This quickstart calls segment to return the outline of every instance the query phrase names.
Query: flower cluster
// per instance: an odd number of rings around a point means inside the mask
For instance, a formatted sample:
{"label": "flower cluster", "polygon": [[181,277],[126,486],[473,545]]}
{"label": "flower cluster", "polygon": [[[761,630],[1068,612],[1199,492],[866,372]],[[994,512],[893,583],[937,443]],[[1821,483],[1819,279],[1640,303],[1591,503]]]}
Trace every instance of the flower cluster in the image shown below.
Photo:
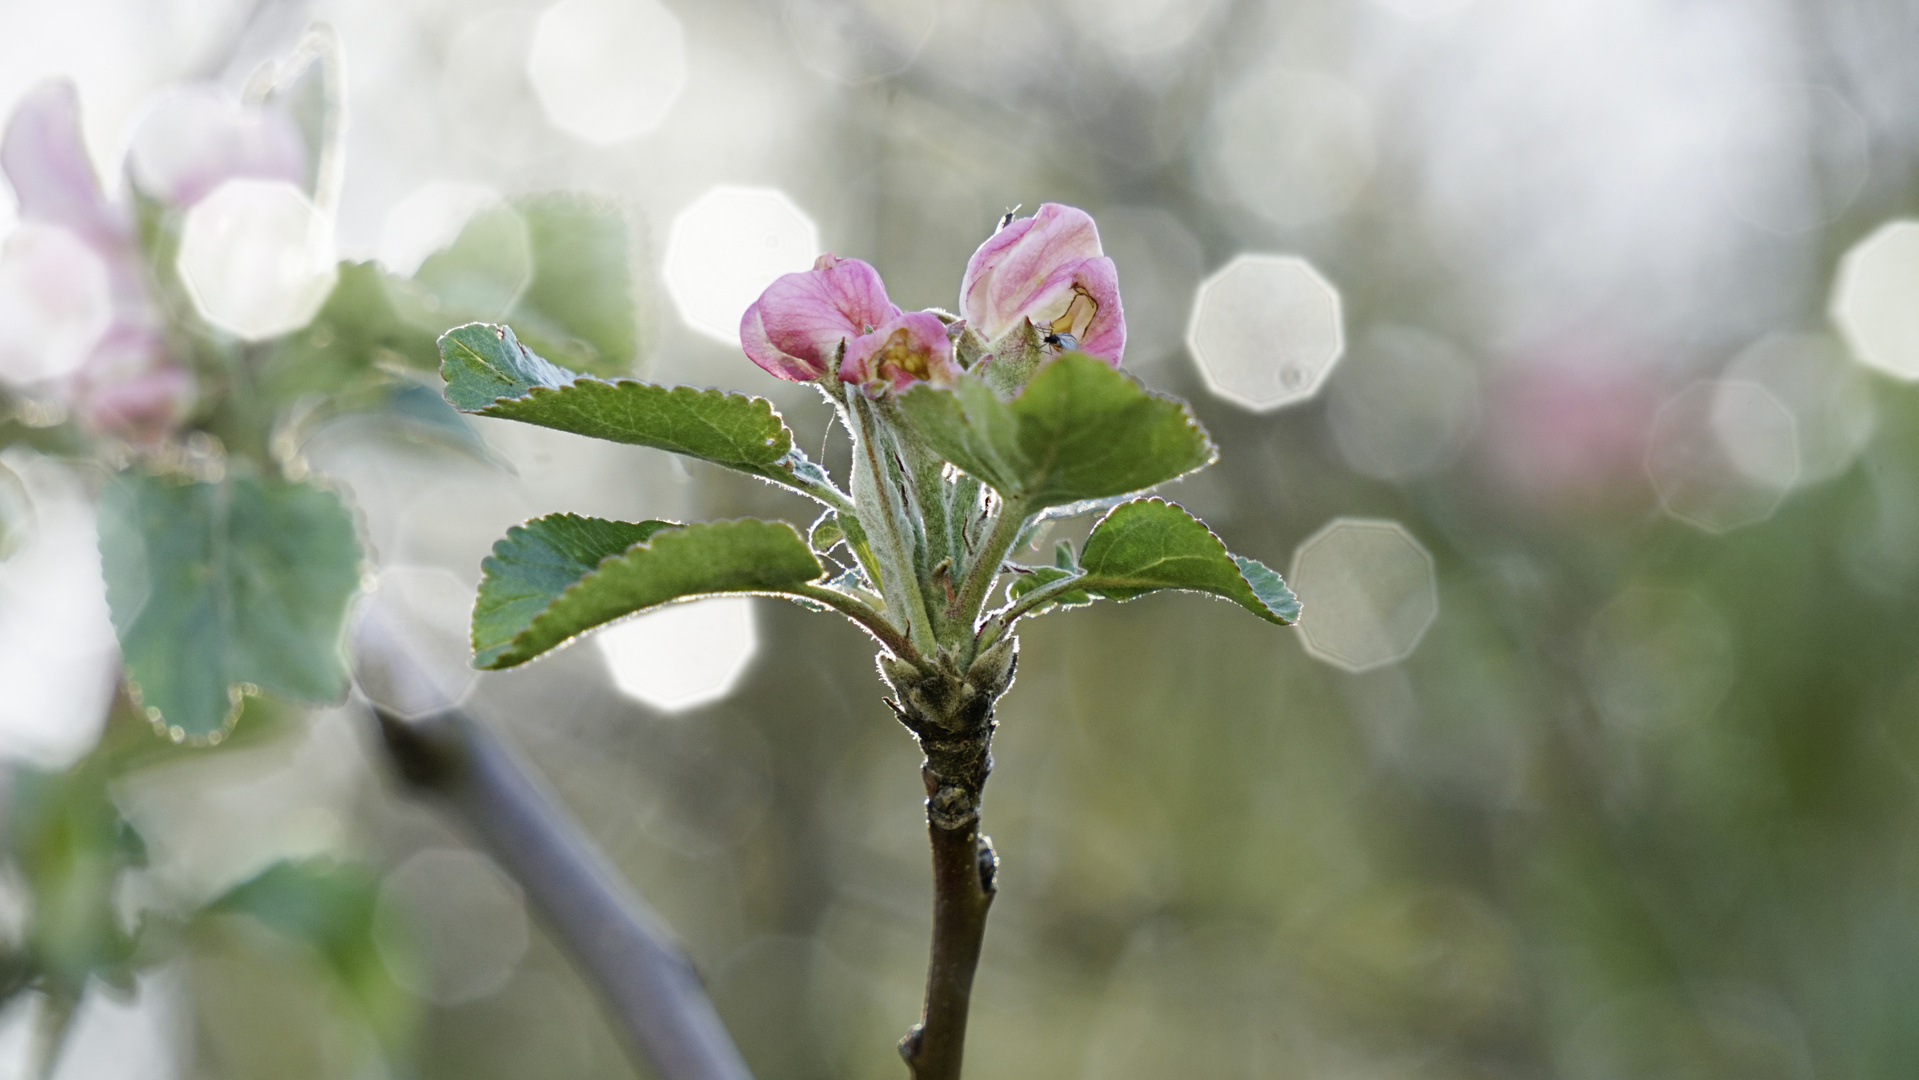
{"label": "flower cluster", "polygon": [[739,334],[747,357],[776,377],[801,382],[836,381],[858,385],[871,397],[921,381],[947,388],[969,366],[1022,361],[1031,348],[1084,352],[1118,367],[1126,338],[1114,262],[1103,255],[1095,222],[1080,209],[1048,203],[1031,218],[1009,220],[972,255],[961,284],[958,316],[934,309],[905,313],[890,301],[876,269],[861,260],[822,255],[811,270],[782,276],[744,313]]}
{"label": "flower cluster", "polygon": [[[198,391],[189,360],[168,343],[168,314],[140,243],[134,201],[110,201],[89,159],[81,131],[78,96],[71,83],[52,81],[27,94],[0,138],[0,162],[17,198],[20,222],[0,250],[0,385],[56,405],[88,430],[151,446],[171,434],[193,407]],[[153,109],[134,135],[128,173],[136,193],[166,211],[183,211],[230,178],[304,181],[308,167],[306,148],[295,121],[281,109],[240,106],[208,87],[176,92]]]}

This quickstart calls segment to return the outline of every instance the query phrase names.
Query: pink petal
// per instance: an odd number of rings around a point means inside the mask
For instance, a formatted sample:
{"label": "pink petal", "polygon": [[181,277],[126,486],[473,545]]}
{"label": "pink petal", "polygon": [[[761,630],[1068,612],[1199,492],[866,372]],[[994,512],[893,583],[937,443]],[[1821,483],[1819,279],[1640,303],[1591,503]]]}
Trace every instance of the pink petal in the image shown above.
{"label": "pink petal", "polygon": [[128,232],[125,220],[106,200],[86,148],[81,130],[77,90],[70,81],[60,80],[39,84],[22,99],[0,140],[0,164],[15,190],[21,219],[63,226],[102,248],[119,245]]}
{"label": "pink petal", "polygon": [[74,381],[72,392],[76,416],[83,427],[143,445],[154,445],[174,433],[190,412],[198,390],[193,375],[170,357],[157,333],[143,326],[123,324],[110,330]]}
{"label": "pink petal", "polygon": [[1013,312],[1013,320],[1029,319],[1043,335],[1053,332],[1055,322],[1068,316],[1071,305],[1080,292],[1086,293],[1097,306],[1088,324],[1061,329],[1076,335],[1072,348],[1103,359],[1115,367],[1119,365],[1125,342],[1124,316],[1119,296],[1116,267],[1110,258],[1096,257],[1077,260],[1062,265],[1031,294],[1025,306]]}
{"label": "pink petal", "polygon": [[932,312],[918,311],[899,315],[876,328],[873,332],[851,339],[839,371],[841,380],[876,388],[883,383],[898,391],[922,381],[941,387],[951,387],[961,373],[944,323]]}
{"label": "pink petal", "polygon": [[190,206],[226,180],[243,178],[281,180],[304,186],[307,179],[307,150],[299,127],[285,109],[268,106],[244,106],[213,86],[191,86],[174,91],[154,106],[136,130],[128,156],[133,175],[144,191],[176,207]]}
{"label": "pink petal", "polygon": [[971,257],[962,284],[959,313],[990,342],[1018,325],[1019,313],[1062,264],[1103,254],[1095,223],[1082,209],[1047,202],[1032,218],[1016,220],[989,238]]}
{"label": "pink petal", "polygon": [[823,257],[815,270],[784,275],[771,284],[742,317],[741,342],[750,359],[778,377],[803,381],[819,378],[830,369],[842,341],[849,341],[899,315],[899,309],[890,303],[877,272],[862,260]]}
{"label": "pink petal", "polygon": [[749,359],[774,376],[791,381],[808,382],[818,378],[824,370],[811,368],[804,361],[780,351],[772,342],[766,332],[759,302],[755,302],[744,314],[740,329],[742,347]]}

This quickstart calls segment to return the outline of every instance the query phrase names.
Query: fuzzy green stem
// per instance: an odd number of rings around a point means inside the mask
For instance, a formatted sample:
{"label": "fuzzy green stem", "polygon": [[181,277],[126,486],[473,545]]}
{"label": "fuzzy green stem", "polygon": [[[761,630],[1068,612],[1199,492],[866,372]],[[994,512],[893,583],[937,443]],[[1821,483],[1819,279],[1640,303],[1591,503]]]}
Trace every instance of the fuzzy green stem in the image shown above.
{"label": "fuzzy green stem", "polygon": [[1023,504],[1009,501],[1003,504],[999,515],[988,534],[976,559],[969,569],[964,583],[953,604],[953,612],[969,627],[975,623],[997,579],[1005,557],[1015,544],[1025,524],[1026,514]]}
{"label": "fuzzy green stem", "polygon": [[855,422],[847,425],[854,435],[853,487],[860,525],[873,549],[881,580],[877,583],[890,610],[906,622],[906,636],[923,655],[934,655],[938,649],[935,628],[927,610],[913,556],[910,508],[902,504],[898,470],[870,403],[856,387],[847,387],[846,404]]}
{"label": "fuzzy green stem", "polygon": [[1060,579],[1035,589],[1009,604],[1000,612],[995,614],[981,634],[979,642],[980,650],[989,647],[1007,632],[1020,617],[1068,592],[1087,587],[1088,575],[1077,574],[1072,576]]}

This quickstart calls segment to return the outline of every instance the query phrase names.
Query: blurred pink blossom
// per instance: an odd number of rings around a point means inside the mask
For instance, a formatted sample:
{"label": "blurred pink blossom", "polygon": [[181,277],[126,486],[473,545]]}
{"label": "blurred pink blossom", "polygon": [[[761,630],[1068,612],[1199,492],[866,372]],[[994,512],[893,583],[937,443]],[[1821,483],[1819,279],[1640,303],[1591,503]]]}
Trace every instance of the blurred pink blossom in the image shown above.
{"label": "blurred pink blossom", "polygon": [[1030,218],[1013,220],[982,244],[970,259],[961,285],[960,312],[971,328],[993,343],[1029,320],[1045,335],[1061,335],[1061,343],[1119,366],[1126,337],[1115,264],[1104,256],[1095,223],[1083,210],[1047,202]]}
{"label": "blurred pink blossom", "polygon": [[167,94],[153,106],[136,131],[129,152],[130,173],[143,192],[179,209],[191,206],[228,179],[283,180],[300,186],[305,181],[308,163],[302,132],[285,110],[258,105],[243,105],[215,87],[201,84],[182,87]]}
{"label": "blurred pink blossom", "polygon": [[163,337],[164,319],[152,296],[127,207],[108,200],[88,156],[82,136],[77,92],[71,82],[55,81],[37,87],[24,97],[0,138],[0,165],[14,189],[22,224],[0,252],[0,381],[23,388],[46,387],[87,429],[149,444],[164,438],[189,412],[196,392],[191,371],[167,350]]}
{"label": "blurred pink blossom", "polygon": [[1528,498],[1557,502],[1577,501],[1643,488],[1643,466],[1651,424],[1659,398],[1655,376],[1626,353],[1584,345],[1533,357],[1494,387],[1485,432],[1489,463],[1499,478]]}

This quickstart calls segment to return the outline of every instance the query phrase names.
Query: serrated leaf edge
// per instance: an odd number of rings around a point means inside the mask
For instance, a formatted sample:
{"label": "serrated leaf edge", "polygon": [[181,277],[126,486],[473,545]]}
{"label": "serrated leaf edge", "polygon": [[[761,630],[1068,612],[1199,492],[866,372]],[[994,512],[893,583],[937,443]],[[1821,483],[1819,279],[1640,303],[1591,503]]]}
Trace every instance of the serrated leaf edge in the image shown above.
{"label": "serrated leaf edge", "polygon": [[[654,540],[660,536],[684,531],[690,525],[719,525],[747,521],[786,526],[805,547],[806,541],[789,522],[745,517],[705,522],[681,523],[659,530],[646,540],[604,557],[589,571],[552,598],[542,610],[508,641],[498,654],[480,670],[501,670],[522,665],[570,646],[588,633],[646,612],[681,603],[693,602],[718,596],[769,596],[787,598],[791,595],[775,590],[735,590],[690,594],[644,608],[639,608],[585,628],[536,653],[519,657],[517,652],[526,638],[547,619],[554,606],[598,577],[610,560],[626,558],[639,548],[650,548]],[[518,530],[523,529],[528,522],[508,529],[508,535],[495,543],[495,550]],[[476,659],[480,651],[477,642],[473,642]],[[580,517],[572,514],[545,515]]]}
{"label": "serrated leaf edge", "polygon": [[[1205,521],[1177,502],[1156,496],[1150,497],[1135,499],[1115,507],[1100,518],[1088,535],[1089,540],[1107,520],[1126,506],[1142,503],[1155,503],[1176,509],[1201,526],[1218,549],[1219,554],[1234,565],[1235,571],[1262,608],[1272,616],[1272,620],[1278,625],[1296,625],[1297,619],[1288,620],[1279,612],[1272,609],[1259,594],[1258,590],[1240,568],[1238,559]],[[1153,592],[1170,590],[1196,593],[1243,607],[1245,606],[1230,598],[1204,590],[1185,588],[1177,586],[1159,586],[1136,595],[1123,598],[1102,597],[1121,603],[1140,598]],[[1272,571],[1277,576],[1283,577],[1276,571]],[[1093,586],[1092,591],[1097,592],[1097,588]],[[1258,565],[1265,566],[1264,562]]]}

